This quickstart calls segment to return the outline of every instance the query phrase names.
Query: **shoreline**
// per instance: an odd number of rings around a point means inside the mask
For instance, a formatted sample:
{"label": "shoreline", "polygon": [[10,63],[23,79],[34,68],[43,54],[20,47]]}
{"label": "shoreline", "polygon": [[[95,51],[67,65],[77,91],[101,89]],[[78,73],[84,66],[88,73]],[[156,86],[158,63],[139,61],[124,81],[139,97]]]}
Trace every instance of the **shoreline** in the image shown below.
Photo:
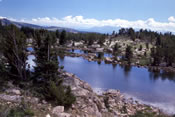
{"label": "shoreline", "polygon": [[[77,57],[82,57],[87,60],[89,61],[100,62],[104,61],[106,64],[115,64],[126,65],[130,65],[128,64],[120,61],[114,60],[114,57],[103,57],[103,59],[99,59],[95,56],[96,54],[96,52],[86,54],[82,54],[70,52],[69,53],[65,53],[66,56]],[[153,70],[154,71],[160,71],[162,70],[168,72],[174,72],[175,74],[175,68],[171,67],[163,67],[159,66],[143,65],[135,63],[131,63],[130,66],[138,67],[139,68],[141,67]],[[76,48],[66,48],[66,50],[68,50],[75,49],[84,51],[86,49]],[[109,54],[111,53],[106,53]]]}
{"label": "shoreline", "polygon": [[[162,102],[158,103],[159,102],[155,103],[157,102],[151,102],[142,100],[133,95],[126,93],[122,92],[120,93],[125,96],[123,97],[128,100],[131,99],[138,102],[138,103],[145,104],[149,106],[151,106],[155,107],[159,109],[164,113],[168,114],[169,115],[174,115],[175,114],[174,109],[175,111],[175,107],[171,106],[171,110],[170,108],[167,108],[167,105],[170,103],[160,103]],[[113,89],[107,89],[97,88],[93,88],[93,91],[99,95],[101,95],[105,92],[109,90],[115,90],[119,91],[121,90]]]}
{"label": "shoreline", "polygon": [[[70,85],[73,92],[76,97],[86,98],[86,99],[90,96],[88,95],[92,95],[96,98],[102,98],[97,100],[101,100],[101,102],[97,102],[99,103],[104,103],[102,100],[106,98],[106,96],[110,98],[109,102],[111,107],[109,108],[112,110],[112,114],[115,110],[116,109],[118,112],[119,116],[124,117],[124,116],[129,117],[129,115],[132,115],[137,112],[135,111],[141,110],[145,112],[146,111],[150,109],[150,112],[154,112],[158,114],[169,116],[174,113],[170,113],[166,112],[160,108],[157,107],[147,103],[143,103],[145,102],[140,100],[130,95],[128,96],[127,97],[125,93],[121,93],[119,90],[113,89],[105,89],[104,91],[99,88],[91,88],[91,86],[85,81],[83,81],[75,75],[71,73],[65,72],[65,71],[63,72],[64,76],[69,77],[69,79],[66,78],[64,81],[65,82],[68,82],[66,81],[67,79],[69,84],[71,84],[71,82],[75,82],[71,85],[73,85],[73,87]],[[127,107],[126,105],[127,114],[122,115],[122,110],[121,113],[119,108],[119,110],[115,108],[113,107],[117,106],[115,104],[121,108],[126,107],[125,106],[126,103]],[[77,89],[77,87],[80,88],[80,89],[78,89],[83,95],[80,93],[75,92]],[[95,89],[100,89],[101,91],[102,92],[95,91]],[[102,111],[99,110],[100,113],[103,113],[103,111]],[[106,108],[103,104],[103,108],[107,109]],[[82,90],[82,91],[79,90],[81,89]],[[83,90],[84,92],[86,93],[83,93]],[[111,96],[113,97],[111,98],[110,96]],[[76,105],[75,103],[74,107]],[[68,85],[67,83],[66,85]],[[80,100],[82,100],[81,98]],[[121,106],[122,104],[122,107]]]}
{"label": "shoreline", "polygon": [[[129,98],[131,98],[135,101],[142,102],[140,103],[144,104],[158,108],[164,112],[165,113],[169,115],[171,115],[175,114],[173,110],[174,109],[175,109],[172,105],[169,106],[171,107],[167,109],[166,106],[166,105],[170,103],[162,103],[150,102],[139,99],[135,96],[130,95]],[[82,57],[82,58],[87,60],[89,61],[98,62],[97,60],[91,59],[89,60],[90,57],[92,57],[84,54],[71,53],[71,54],[65,56],[78,57]],[[150,66],[142,66],[130,65],[132,66],[140,68],[140,67],[148,69],[150,69],[150,68],[154,70],[156,69],[157,70],[161,70],[159,71],[164,70],[167,72],[173,72],[166,69],[168,68],[163,67],[165,68]],[[98,94],[99,92],[96,91],[94,92]],[[105,91],[109,90],[111,89],[105,89]],[[100,92],[100,94],[101,96],[102,92]],[[106,63],[109,64],[113,64],[111,63]],[[102,61],[106,62],[103,60],[102,60]],[[121,64],[123,65],[122,62]],[[126,93],[121,93],[124,94]],[[117,64],[119,64],[118,62]],[[126,95],[128,95],[127,93]]]}

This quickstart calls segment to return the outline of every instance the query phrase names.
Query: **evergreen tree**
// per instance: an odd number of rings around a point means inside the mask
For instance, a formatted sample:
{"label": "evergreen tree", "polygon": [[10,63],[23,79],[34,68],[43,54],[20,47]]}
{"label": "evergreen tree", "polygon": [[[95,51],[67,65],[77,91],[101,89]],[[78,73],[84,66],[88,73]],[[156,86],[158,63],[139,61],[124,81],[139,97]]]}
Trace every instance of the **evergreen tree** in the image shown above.
{"label": "evergreen tree", "polygon": [[149,43],[146,43],[146,48],[149,49]]}
{"label": "evergreen tree", "polygon": [[69,108],[75,100],[75,98],[73,94],[71,92],[70,87],[63,86],[62,84],[62,80],[59,76],[59,74],[58,69],[59,71],[58,63],[59,65],[58,60],[56,52],[56,47],[55,49],[56,44],[56,40],[54,36],[49,33],[45,33],[48,34],[44,37],[40,37],[40,35],[39,35],[37,40],[38,40],[35,46],[35,51],[36,61],[35,59],[36,64],[35,71],[34,70],[35,79],[37,90],[38,92],[42,93],[42,95],[46,100],[50,101],[54,101],[56,105],[62,105],[66,107],[64,108]]}
{"label": "evergreen tree", "polygon": [[55,80],[58,75],[58,61],[54,45],[56,40],[48,34],[45,38],[38,38],[38,40],[37,44],[34,49],[35,49],[36,55],[35,54],[36,58],[36,62],[35,60],[36,65],[35,70],[35,78],[36,76],[37,80],[40,80],[44,82],[47,82],[51,80]]}
{"label": "evergreen tree", "polygon": [[104,53],[103,52],[99,52],[98,55],[98,59],[102,59],[104,57]]}
{"label": "evergreen tree", "polygon": [[60,45],[64,45],[66,42],[66,31],[64,29],[61,33],[60,38],[60,42],[59,40]]}
{"label": "evergreen tree", "polygon": [[135,41],[136,36],[135,32],[133,28],[129,28],[128,33],[128,34],[133,41]]}
{"label": "evergreen tree", "polygon": [[105,39],[105,35],[100,35],[99,38],[98,45],[99,43],[102,47],[104,45]]}
{"label": "evergreen tree", "polygon": [[12,78],[19,80],[26,80],[27,78],[27,72],[26,67],[27,63],[26,62],[27,58],[26,47],[26,38],[24,34],[15,26],[14,25],[10,25],[6,27],[5,26],[2,33],[3,35],[2,45],[4,46],[2,48],[3,52],[3,56],[6,58],[8,65],[9,66],[5,68],[9,68],[9,72],[8,73],[11,77]]}
{"label": "evergreen tree", "polygon": [[141,46],[140,44],[139,51],[141,51],[143,47],[142,48],[142,44]]}
{"label": "evergreen tree", "polygon": [[113,36],[116,36],[114,35],[116,34],[114,30],[112,33]]}
{"label": "evergreen tree", "polygon": [[60,34],[59,30],[56,30],[56,38],[60,38]]}
{"label": "evergreen tree", "polygon": [[159,48],[154,49],[156,48],[152,48],[151,51],[151,57],[153,58],[152,65],[157,66],[160,64],[161,60],[162,52],[161,48],[157,47]]}
{"label": "evergreen tree", "polygon": [[27,38],[31,38],[34,37],[34,29],[32,28],[26,27],[22,27],[21,30],[26,36]]}
{"label": "evergreen tree", "polygon": [[119,45],[116,43],[113,49],[113,51],[114,53],[119,51]]}
{"label": "evergreen tree", "polygon": [[156,40],[156,44],[157,46],[161,45],[161,36],[159,35]]}
{"label": "evergreen tree", "polygon": [[131,46],[127,46],[125,53],[125,58],[128,62],[130,64],[131,63],[131,59],[133,55]]}

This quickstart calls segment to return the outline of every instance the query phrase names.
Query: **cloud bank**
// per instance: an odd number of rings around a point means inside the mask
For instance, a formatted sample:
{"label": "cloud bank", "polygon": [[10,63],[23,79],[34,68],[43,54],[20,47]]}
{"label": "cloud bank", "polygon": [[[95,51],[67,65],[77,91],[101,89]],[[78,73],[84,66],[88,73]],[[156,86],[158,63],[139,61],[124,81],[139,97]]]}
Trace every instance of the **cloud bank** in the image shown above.
{"label": "cloud bank", "polygon": [[168,18],[168,21],[171,22],[175,22],[175,18],[172,16]]}
{"label": "cloud bank", "polygon": [[127,28],[131,27],[137,29],[148,29],[156,31],[166,31],[175,32],[175,18],[172,16],[168,18],[167,22],[162,22],[156,21],[152,18],[150,18],[146,20],[141,20],[131,21],[123,19],[115,19],[99,20],[92,18],[85,18],[82,16],[67,16],[65,17],[60,19],[56,18],[52,17],[54,18],[45,17],[41,18],[35,18],[28,20],[30,19],[22,19],[18,20],[11,18],[12,20],[25,22],[39,25],[52,26],[69,27],[71,28],[82,29],[80,28],[85,29],[95,27],[111,26],[112,27],[122,27]]}

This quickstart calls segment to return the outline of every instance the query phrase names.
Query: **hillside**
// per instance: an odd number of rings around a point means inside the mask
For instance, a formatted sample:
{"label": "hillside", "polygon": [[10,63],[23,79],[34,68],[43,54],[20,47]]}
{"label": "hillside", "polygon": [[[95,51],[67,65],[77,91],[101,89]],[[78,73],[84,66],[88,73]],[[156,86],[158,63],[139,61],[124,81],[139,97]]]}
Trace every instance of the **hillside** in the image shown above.
{"label": "hillside", "polygon": [[0,23],[1,22],[3,26],[12,24],[18,27],[19,28],[23,27],[27,27],[35,29],[45,29],[50,31],[54,31],[59,30],[60,31],[65,30],[66,32],[77,33],[81,31],[79,31],[74,29],[62,27],[52,26],[43,26],[32,24],[20,22],[13,21],[3,18],[4,19],[0,19]]}

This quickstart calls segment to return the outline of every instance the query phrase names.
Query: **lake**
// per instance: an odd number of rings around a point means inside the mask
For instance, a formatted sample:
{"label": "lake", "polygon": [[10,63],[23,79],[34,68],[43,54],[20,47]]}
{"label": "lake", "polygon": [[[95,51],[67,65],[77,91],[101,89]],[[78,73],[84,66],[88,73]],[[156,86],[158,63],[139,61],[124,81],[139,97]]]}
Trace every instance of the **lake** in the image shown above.
{"label": "lake", "polygon": [[[77,49],[72,49],[74,50],[70,50],[68,51],[76,54],[88,54],[88,51],[85,51]],[[112,57],[112,54],[108,53],[104,53],[104,55],[102,56],[107,57]],[[95,54],[98,56],[98,53]]]}
{"label": "lake", "polygon": [[[103,62],[99,63],[95,62],[89,62],[81,57],[70,57],[66,56],[64,57],[58,57],[59,59],[60,65],[63,65],[65,70],[78,76],[80,79],[85,81],[89,83],[93,89],[104,90],[111,89],[115,89],[119,90],[123,93],[124,93],[126,97],[133,97],[141,102],[155,106],[160,108],[167,112],[173,114],[171,113],[175,114],[175,73],[168,73],[163,71],[159,72],[152,72],[145,68],[132,67],[126,66],[107,64]],[[27,63],[31,64],[29,69],[32,71],[35,64],[33,61],[35,59],[34,55],[30,55],[29,54]],[[84,52],[80,50],[76,50],[73,52],[83,54]]]}
{"label": "lake", "polygon": [[96,62],[89,62],[81,57],[65,57],[60,59],[60,65],[63,65],[65,70],[76,75],[82,80],[86,81],[87,82],[95,89],[99,89],[103,90],[110,89],[118,89],[128,97],[133,97],[138,100],[144,103],[150,104],[158,107],[169,113],[174,113],[175,107],[175,74],[173,73],[168,73],[163,71],[159,72],[152,72],[145,68],[132,67],[128,66],[122,66],[118,65],[106,64],[103,62],[100,64]]}
{"label": "lake", "polygon": [[34,52],[34,51],[33,47],[27,47],[27,50],[30,52]]}

